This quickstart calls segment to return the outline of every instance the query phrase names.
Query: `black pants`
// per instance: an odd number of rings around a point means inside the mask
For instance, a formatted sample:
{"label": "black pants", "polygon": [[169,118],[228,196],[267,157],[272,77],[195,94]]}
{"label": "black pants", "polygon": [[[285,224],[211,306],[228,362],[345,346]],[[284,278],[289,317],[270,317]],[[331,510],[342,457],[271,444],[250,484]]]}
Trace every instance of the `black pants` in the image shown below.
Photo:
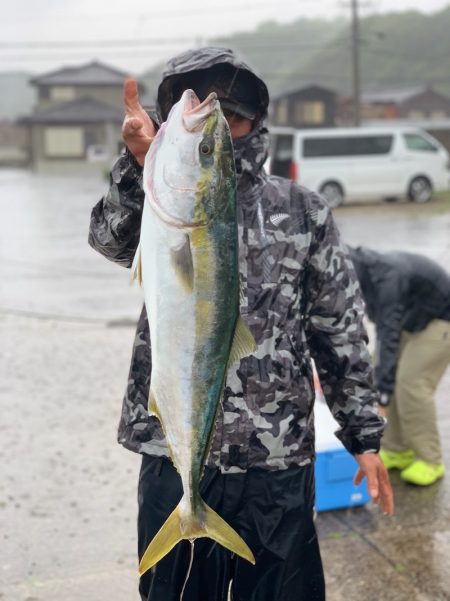
{"label": "black pants", "polygon": [[[182,601],[226,601],[231,580],[231,600],[236,601],[325,601],[325,591],[323,570],[313,518],[314,488],[314,474],[313,465],[272,472],[254,468],[244,473],[223,475],[217,470],[207,469],[201,483],[201,497],[214,509],[243,537],[255,555],[256,566],[234,555],[211,539],[201,538],[195,541],[193,563]],[[140,559],[151,540],[180,500],[182,493],[180,478],[172,463],[166,459],[144,456],[139,481],[138,549]],[[191,548],[189,541],[181,541],[176,547],[141,578],[139,588],[142,601],[179,601],[189,567]]]}

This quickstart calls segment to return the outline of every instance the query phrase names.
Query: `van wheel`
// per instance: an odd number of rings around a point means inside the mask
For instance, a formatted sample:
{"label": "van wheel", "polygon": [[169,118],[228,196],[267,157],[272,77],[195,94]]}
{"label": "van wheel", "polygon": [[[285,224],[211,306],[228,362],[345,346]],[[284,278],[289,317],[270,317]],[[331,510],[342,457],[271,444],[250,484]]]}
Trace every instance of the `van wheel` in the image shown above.
{"label": "van wheel", "polygon": [[428,202],[431,198],[433,190],[431,183],[426,177],[422,176],[418,176],[413,179],[410,184],[408,191],[408,196],[409,200],[415,202],[419,203],[423,203]]}
{"label": "van wheel", "polygon": [[330,208],[335,208],[339,206],[343,203],[344,199],[344,193],[342,187],[336,182],[331,181],[324,183],[320,189],[320,193],[324,198]]}

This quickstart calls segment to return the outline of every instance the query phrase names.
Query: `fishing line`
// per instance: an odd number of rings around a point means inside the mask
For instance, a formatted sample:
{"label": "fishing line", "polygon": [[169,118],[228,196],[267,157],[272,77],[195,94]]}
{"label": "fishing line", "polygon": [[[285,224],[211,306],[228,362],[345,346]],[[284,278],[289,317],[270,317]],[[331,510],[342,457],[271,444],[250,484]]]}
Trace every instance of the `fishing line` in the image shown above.
{"label": "fishing line", "polygon": [[189,539],[189,542],[191,546],[190,561],[188,568],[187,573],[181,592],[179,601],[183,601],[183,598],[185,590],[191,571],[193,563],[194,553],[194,547],[195,539]]}

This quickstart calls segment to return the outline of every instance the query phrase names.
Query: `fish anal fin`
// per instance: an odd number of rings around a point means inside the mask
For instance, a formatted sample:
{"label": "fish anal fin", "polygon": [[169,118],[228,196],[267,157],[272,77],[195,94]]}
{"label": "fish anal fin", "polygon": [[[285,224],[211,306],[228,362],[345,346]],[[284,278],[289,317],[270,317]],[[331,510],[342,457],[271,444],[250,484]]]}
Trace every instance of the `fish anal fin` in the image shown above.
{"label": "fish anal fin", "polygon": [[178,277],[184,288],[190,293],[193,291],[194,283],[194,272],[192,254],[191,250],[190,239],[188,235],[185,235],[183,242],[179,247],[171,249],[171,262]]}
{"label": "fish anal fin", "polygon": [[139,242],[133,261],[131,269],[131,284],[135,280],[137,280],[141,286],[142,284],[142,268],[141,247]]}
{"label": "fish anal fin", "polygon": [[254,564],[255,560],[253,553],[238,533],[210,507],[201,501],[203,520],[194,515],[181,518],[181,502],[174,510],[149,544],[140,562],[139,569],[140,577],[174,548],[177,543],[184,539],[191,540],[202,537],[211,538],[234,553]]}
{"label": "fish anal fin", "polygon": [[232,346],[230,353],[228,364],[231,365],[237,361],[255,352],[257,348],[255,340],[247,325],[240,315],[237,320]]}

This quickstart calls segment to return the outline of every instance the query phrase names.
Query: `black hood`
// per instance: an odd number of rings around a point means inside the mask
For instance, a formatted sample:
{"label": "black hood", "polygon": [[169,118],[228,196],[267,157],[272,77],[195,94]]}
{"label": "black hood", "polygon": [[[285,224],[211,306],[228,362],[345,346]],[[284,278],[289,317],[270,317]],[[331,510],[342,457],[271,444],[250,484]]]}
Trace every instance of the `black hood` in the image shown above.
{"label": "black hood", "polygon": [[258,113],[258,122],[266,119],[269,100],[269,94],[265,84],[252,70],[248,65],[235,55],[231,48],[211,47],[189,50],[178,55],[169,61],[162,76],[162,81],[158,88],[157,99],[157,107],[162,119],[166,119],[172,105],[178,100],[177,85],[183,76],[190,73],[199,72],[223,65],[228,69],[236,71],[236,76],[250,88],[252,93],[252,100]]}
{"label": "black hood", "polygon": [[378,256],[377,252],[361,246],[357,247],[352,247],[348,246],[349,253],[351,258],[360,283],[366,282],[371,267],[376,264]]}
{"label": "black hood", "polygon": [[378,295],[378,291],[380,275],[380,253],[371,249],[360,246],[358,247],[348,247],[350,256],[352,260],[363,296],[366,307],[366,311],[369,318],[374,322],[379,303]]}
{"label": "black hood", "polygon": [[240,78],[248,78],[246,82],[251,87],[257,110],[257,115],[252,132],[244,137],[233,140],[237,174],[241,185],[245,182],[254,183],[262,173],[262,167],[268,156],[269,139],[268,132],[263,122],[267,116],[269,97],[266,85],[251,69],[247,64],[237,57],[231,49],[218,47],[207,47],[189,50],[175,57],[168,62],[158,89],[157,102],[157,108],[162,119],[165,120],[170,109],[177,100],[178,84],[183,75],[194,72],[200,72],[220,65],[224,65],[236,70]]}

